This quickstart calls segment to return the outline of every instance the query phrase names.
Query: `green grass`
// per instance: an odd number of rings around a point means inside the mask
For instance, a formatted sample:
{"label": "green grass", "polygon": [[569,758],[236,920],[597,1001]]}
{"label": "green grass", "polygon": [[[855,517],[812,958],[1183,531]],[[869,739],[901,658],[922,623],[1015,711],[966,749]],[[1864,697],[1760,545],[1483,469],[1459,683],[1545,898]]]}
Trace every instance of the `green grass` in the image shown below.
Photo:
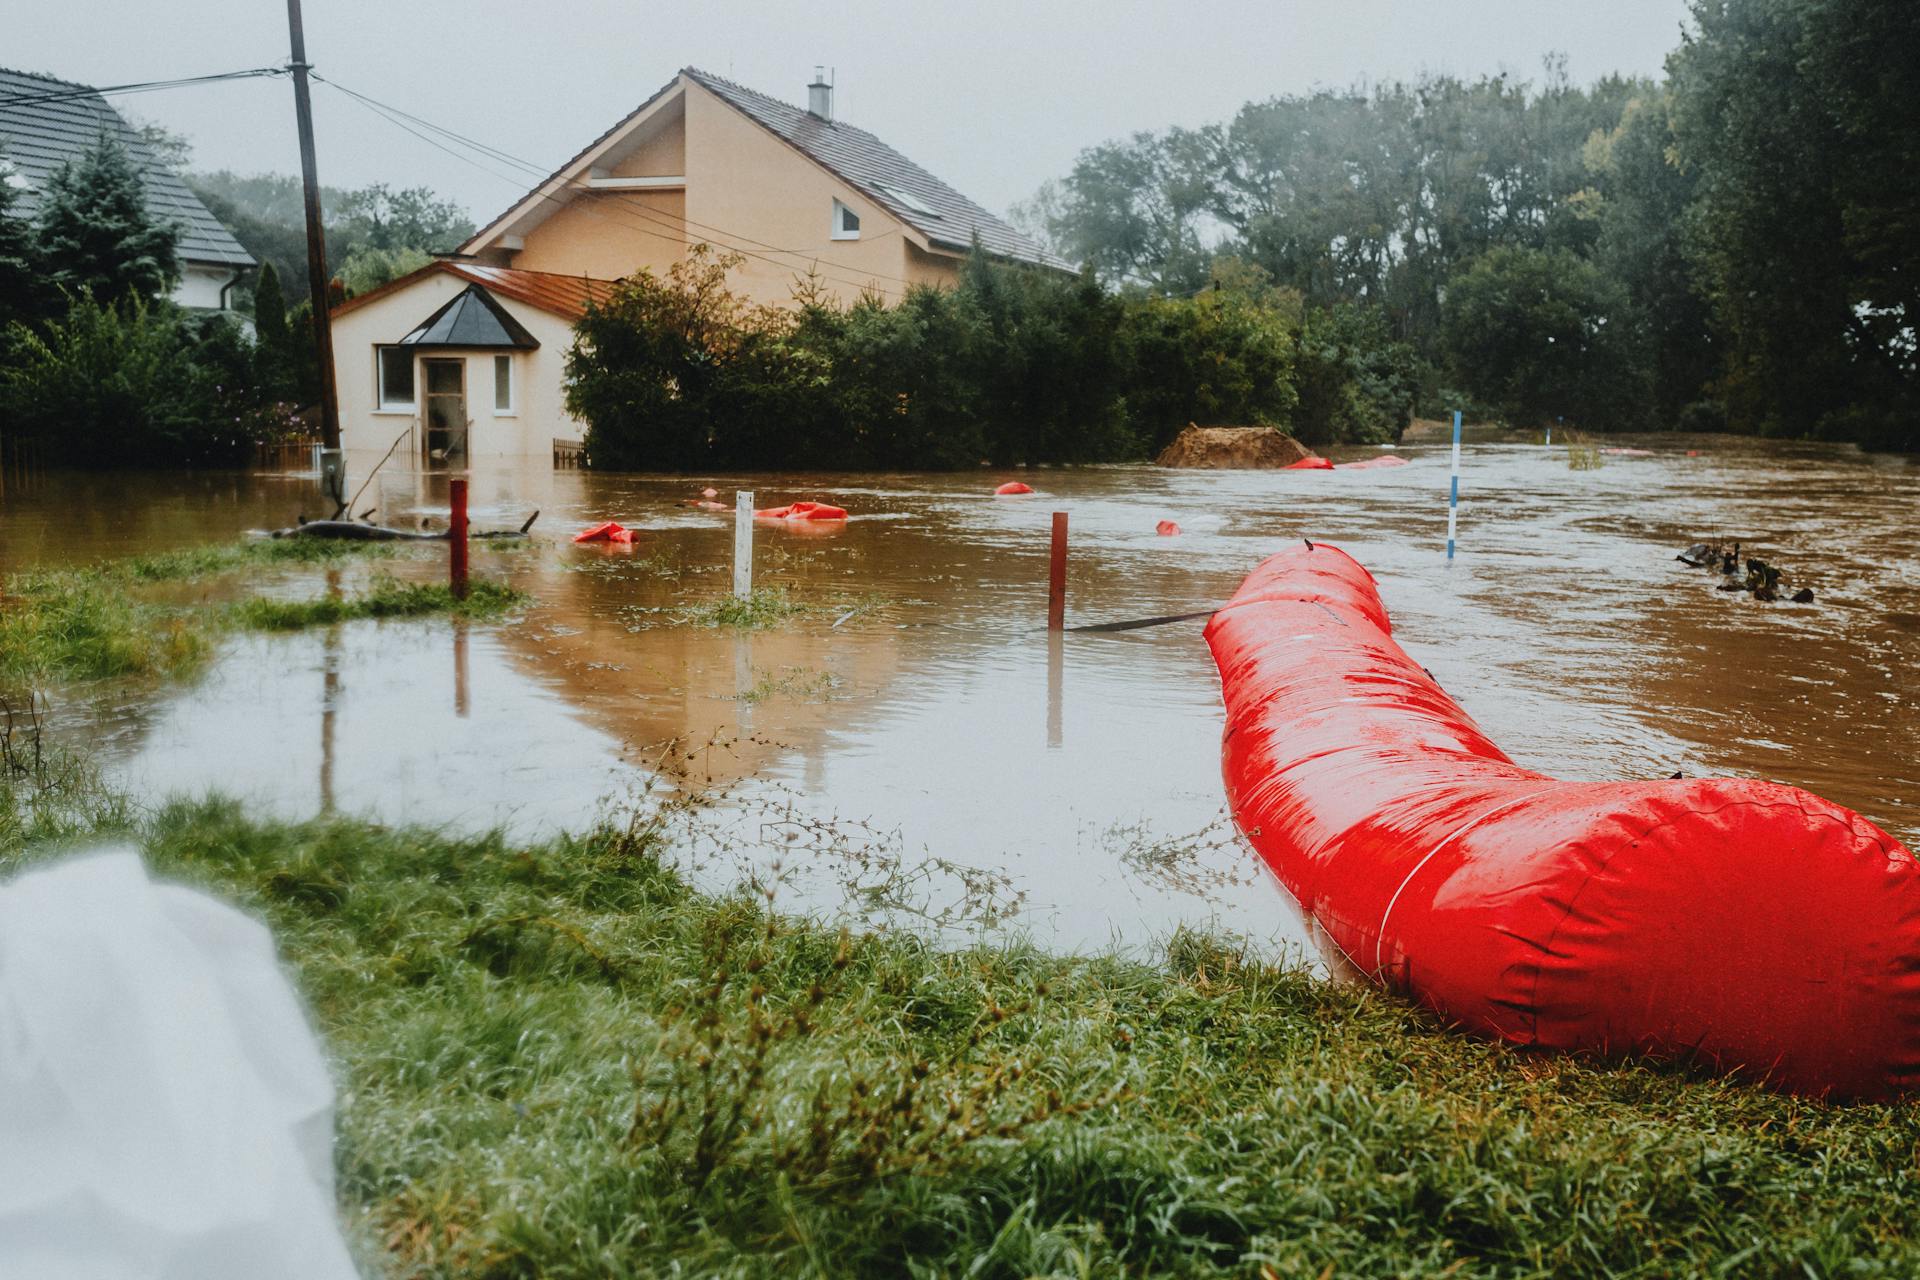
{"label": "green grass", "polygon": [[178,582],[214,577],[252,567],[319,565],[324,566],[371,559],[390,559],[404,546],[410,548],[417,544],[353,541],[307,537],[253,539],[207,545],[110,561],[96,567],[102,573],[136,582]]}
{"label": "green grass", "polygon": [[495,617],[527,601],[527,594],[504,584],[485,580],[471,580],[467,597],[456,600],[448,584],[406,583],[385,575],[376,577],[366,591],[355,595],[325,596],[307,600],[251,599],[235,604],[229,613],[235,624],[250,630],[287,631],[360,619],[410,618],[442,613],[471,618]]}
{"label": "green grass", "polygon": [[745,599],[732,595],[683,610],[675,615],[675,620],[691,625],[749,630],[770,629],[800,617],[829,615],[836,618],[849,614],[859,615],[876,607],[874,600],[837,597],[829,599],[808,599],[796,596],[783,586],[756,588]]}
{"label": "green grass", "polygon": [[[170,805],[143,821],[139,836],[160,873],[206,887],[268,919],[340,1068],[339,1187],[351,1229],[389,1277],[887,1276],[1910,1276],[1920,1272],[1920,1113],[1910,1106],[1828,1106],[1682,1073],[1527,1054],[1457,1037],[1398,999],[1259,964],[1208,937],[1176,936],[1159,961],[1055,956],[1014,942],[945,952],[903,934],[856,935],[775,915],[761,896],[698,894],[658,859],[647,827],[529,845],[329,819],[290,824],[250,820],[231,803]],[[89,819],[15,822],[0,784],[0,874]]]}
{"label": "green grass", "polygon": [[155,596],[155,587],[230,577],[248,569],[271,566],[330,565],[358,559],[391,557],[391,544],[346,543],[313,539],[283,539],[224,544],[102,563],[88,568],[26,571],[9,575],[0,586],[0,687],[18,689],[55,681],[80,682],[127,677],[177,677],[191,673],[208,656],[221,633],[230,626],[281,631],[360,618],[399,618],[449,612],[471,617],[495,616],[527,598],[504,584],[475,579],[468,600],[456,603],[445,585],[412,585],[381,574],[365,592],[295,602],[255,597],[230,605],[207,602],[180,605]]}
{"label": "green grass", "polygon": [[209,629],[195,614],[143,601],[115,576],[93,570],[58,570],[11,575],[0,589],[0,684],[23,685],[51,679],[87,681],[134,675],[179,675],[194,669],[210,649]]}

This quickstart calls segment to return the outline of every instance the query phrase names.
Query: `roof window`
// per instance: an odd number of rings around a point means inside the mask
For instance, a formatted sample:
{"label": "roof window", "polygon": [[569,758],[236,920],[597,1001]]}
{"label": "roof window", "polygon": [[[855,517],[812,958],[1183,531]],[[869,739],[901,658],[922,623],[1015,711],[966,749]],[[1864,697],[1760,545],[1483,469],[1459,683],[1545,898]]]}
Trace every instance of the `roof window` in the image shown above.
{"label": "roof window", "polygon": [[872,183],[872,188],[885,198],[913,213],[926,217],[939,219],[942,215],[916,196],[896,186],[877,183]]}

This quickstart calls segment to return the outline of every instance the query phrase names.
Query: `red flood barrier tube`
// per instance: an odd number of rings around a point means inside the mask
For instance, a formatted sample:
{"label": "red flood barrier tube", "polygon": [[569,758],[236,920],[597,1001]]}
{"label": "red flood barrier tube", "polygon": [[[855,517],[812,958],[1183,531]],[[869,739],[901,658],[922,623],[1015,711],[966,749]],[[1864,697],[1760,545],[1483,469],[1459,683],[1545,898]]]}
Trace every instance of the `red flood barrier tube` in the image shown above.
{"label": "red flood barrier tube", "polygon": [[1291,470],[1313,470],[1334,469],[1334,464],[1328,459],[1316,456],[1301,459],[1280,469]]}
{"label": "red flood barrier tube", "polygon": [[1161,536],[1179,536],[1182,532],[1181,528],[1174,520],[1162,519],[1156,523],[1156,535]]}
{"label": "red flood barrier tube", "polygon": [[1276,555],[1258,567],[1205,629],[1227,705],[1222,770],[1236,823],[1289,890],[1358,969],[1474,1033],[1543,1049],[1693,1061],[1795,1093],[1881,1100],[1920,1086],[1920,876],[1912,853],[1858,814],[1788,785],[1744,779],[1566,782],[1515,765],[1393,640],[1389,620],[1369,572],[1338,548],[1315,544]]}
{"label": "red flood barrier tube", "polygon": [[1409,460],[1403,457],[1388,454],[1340,465],[1339,469],[1351,470],[1356,469],[1372,469],[1407,465]]}
{"label": "red flood barrier tube", "polygon": [[626,544],[633,541],[633,533],[613,520],[580,532],[573,539],[574,543],[603,542]]}
{"label": "red flood barrier tube", "polygon": [[1016,480],[1001,484],[994,491],[995,496],[1012,496],[1033,494],[1034,490],[1027,484]]}
{"label": "red flood barrier tube", "polygon": [[756,519],[796,521],[845,521],[848,517],[847,510],[838,507],[803,500],[784,507],[757,510],[753,513]]}

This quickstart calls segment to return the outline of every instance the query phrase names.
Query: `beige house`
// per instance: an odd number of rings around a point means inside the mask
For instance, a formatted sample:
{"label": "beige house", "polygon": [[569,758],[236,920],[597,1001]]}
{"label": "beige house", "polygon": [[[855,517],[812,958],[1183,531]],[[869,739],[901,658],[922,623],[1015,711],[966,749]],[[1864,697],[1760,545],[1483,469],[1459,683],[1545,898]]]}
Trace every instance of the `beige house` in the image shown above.
{"label": "beige house", "polygon": [[562,381],[571,325],[598,289],[641,268],[662,271],[701,242],[743,258],[732,279],[737,291],[757,301],[785,306],[799,280],[810,275],[843,303],[867,294],[897,301],[911,285],[951,285],[973,244],[998,257],[1067,271],[1073,268],[866,131],[833,119],[833,88],[816,72],[805,110],[689,67],[477,233],[455,255],[335,308],[334,342],[344,444],[351,450],[383,450],[409,429],[411,454],[427,465],[459,465],[471,457],[544,454],[581,439],[582,426],[564,414]]}

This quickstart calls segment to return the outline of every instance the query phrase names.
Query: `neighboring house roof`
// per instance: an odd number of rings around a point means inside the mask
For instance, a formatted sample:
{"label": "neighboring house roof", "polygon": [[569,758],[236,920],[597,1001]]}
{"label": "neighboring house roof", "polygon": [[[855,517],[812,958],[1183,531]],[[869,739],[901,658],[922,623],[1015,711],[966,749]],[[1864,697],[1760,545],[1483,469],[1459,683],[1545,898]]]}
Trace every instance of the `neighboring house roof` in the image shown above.
{"label": "neighboring house roof", "polygon": [[[254,266],[254,259],[176,174],[161,165],[145,142],[100,95],[83,86],[46,76],[0,69],[0,156],[29,184],[20,191],[16,211],[29,218],[36,214],[48,179],[66,162],[78,159],[95,145],[103,129],[117,135],[141,171],[147,194],[148,210],[156,219],[176,223],[183,229],[177,249],[182,261],[239,268]],[[53,101],[20,101],[63,91],[73,94]]]}
{"label": "neighboring house roof", "polygon": [[937,246],[965,253],[977,237],[984,250],[999,256],[1071,272],[1076,266],[1047,250],[865,130],[837,120],[825,121],[801,108],[689,66],[639,106],[592,141],[460,247],[471,253],[505,228],[518,211],[531,204],[675,88],[683,77],[702,86],[833,174],[856,187]]}
{"label": "neighboring house roof", "polygon": [[682,73],[866,194],[935,244],[965,252],[976,239],[988,253],[1072,272],[1073,267],[867,131],[838,120],[824,120],[799,107],[689,66]]}
{"label": "neighboring house roof", "polygon": [[413,330],[399,340],[399,344],[419,347],[533,349],[539,346],[538,341],[479,284],[469,284],[467,288],[437,310]]}
{"label": "neighboring house roof", "polygon": [[581,276],[572,276],[448,260],[436,260],[419,269],[332,307],[329,313],[337,318],[435,273],[444,273],[483,287],[492,294],[509,298],[572,321],[584,315],[589,303],[606,297],[613,287],[613,282]]}

